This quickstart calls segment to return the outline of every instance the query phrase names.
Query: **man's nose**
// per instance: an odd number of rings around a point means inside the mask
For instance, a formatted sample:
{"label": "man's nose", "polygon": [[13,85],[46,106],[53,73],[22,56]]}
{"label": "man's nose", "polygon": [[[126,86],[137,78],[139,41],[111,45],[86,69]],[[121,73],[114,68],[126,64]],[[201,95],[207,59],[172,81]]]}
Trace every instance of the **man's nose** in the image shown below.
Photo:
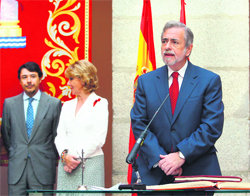
{"label": "man's nose", "polygon": [[167,42],[165,45],[165,49],[168,50],[172,49],[171,48],[171,42]]}
{"label": "man's nose", "polygon": [[68,80],[67,85],[70,86],[70,80]]}

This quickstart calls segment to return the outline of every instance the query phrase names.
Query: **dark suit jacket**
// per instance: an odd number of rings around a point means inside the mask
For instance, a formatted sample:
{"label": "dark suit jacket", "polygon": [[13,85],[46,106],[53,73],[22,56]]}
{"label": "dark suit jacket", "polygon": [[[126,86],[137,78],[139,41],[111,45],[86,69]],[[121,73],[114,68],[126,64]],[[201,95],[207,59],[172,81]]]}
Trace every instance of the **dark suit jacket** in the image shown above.
{"label": "dark suit jacket", "polygon": [[[158,167],[154,169],[153,166],[160,160],[159,156],[173,152],[181,151],[185,157],[186,161],[183,167],[183,175],[221,175],[220,169],[216,154],[215,143],[222,133],[224,117],[223,111],[224,107],[222,100],[222,90],[220,77],[217,74],[193,65],[189,61],[185,74],[177,102],[174,115],[171,114],[171,108],[170,99],[167,100],[163,107],[152,122],[149,128],[149,132],[141,148],[137,161],[142,179],[143,183],[148,184],[159,184],[165,174]],[[133,107],[131,111],[131,120],[133,132],[137,139],[148,123],[164,99],[169,94],[168,75],[167,65],[160,68],[139,77],[136,95],[136,99]],[[135,175],[131,181],[135,181]]]}
{"label": "dark suit jacket", "polygon": [[36,177],[41,184],[47,185],[55,183],[56,165],[58,154],[55,147],[54,140],[58,123],[61,107],[61,101],[42,92],[30,139],[28,139],[25,122],[23,98],[23,93],[5,100],[3,110],[1,131],[4,143],[9,156],[8,175],[8,184],[16,184],[21,177],[29,155]]}

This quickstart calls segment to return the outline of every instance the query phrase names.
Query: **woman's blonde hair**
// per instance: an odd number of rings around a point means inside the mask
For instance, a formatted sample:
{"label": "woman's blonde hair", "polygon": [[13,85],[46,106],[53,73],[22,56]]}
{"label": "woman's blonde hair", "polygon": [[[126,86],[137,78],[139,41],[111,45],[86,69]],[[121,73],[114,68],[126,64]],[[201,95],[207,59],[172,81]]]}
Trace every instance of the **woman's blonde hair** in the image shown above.
{"label": "woman's blonde hair", "polygon": [[83,85],[84,90],[88,92],[93,92],[99,87],[98,83],[97,70],[95,66],[93,64],[86,60],[79,60],[72,64],[67,68],[65,72],[65,76],[68,78],[72,78],[77,77],[80,79]]}

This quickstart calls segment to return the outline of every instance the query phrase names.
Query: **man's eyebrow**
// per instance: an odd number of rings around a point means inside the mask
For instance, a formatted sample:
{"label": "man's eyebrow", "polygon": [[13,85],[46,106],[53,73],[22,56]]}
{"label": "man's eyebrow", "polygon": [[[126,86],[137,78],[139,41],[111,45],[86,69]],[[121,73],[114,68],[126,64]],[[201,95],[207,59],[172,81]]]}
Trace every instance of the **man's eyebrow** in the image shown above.
{"label": "man's eyebrow", "polygon": [[162,40],[169,40],[174,41],[178,41],[178,39],[176,38],[162,38]]}

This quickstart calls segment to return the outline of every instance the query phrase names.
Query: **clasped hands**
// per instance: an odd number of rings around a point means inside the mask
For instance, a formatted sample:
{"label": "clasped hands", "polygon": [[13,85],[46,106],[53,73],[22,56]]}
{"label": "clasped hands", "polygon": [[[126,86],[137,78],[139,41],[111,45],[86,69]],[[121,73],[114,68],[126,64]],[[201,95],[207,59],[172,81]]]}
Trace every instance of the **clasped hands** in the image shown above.
{"label": "clasped hands", "polygon": [[159,162],[158,166],[163,170],[166,175],[176,175],[180,176],[182,174],[182,170],[181,166],[184,164],[185,160],[179,157],[179,153],[177,152],[173,152],[175,153],[170,153],[167,155],[160,155],[161,160]]}
{"label": "clasped hands", "polygon": [[64,170],[66,172],[71,173],[72,171],[73,170],[82,162],[76,159],[80,158],[72,155],[67,154],[65,157],[65,161]]}

